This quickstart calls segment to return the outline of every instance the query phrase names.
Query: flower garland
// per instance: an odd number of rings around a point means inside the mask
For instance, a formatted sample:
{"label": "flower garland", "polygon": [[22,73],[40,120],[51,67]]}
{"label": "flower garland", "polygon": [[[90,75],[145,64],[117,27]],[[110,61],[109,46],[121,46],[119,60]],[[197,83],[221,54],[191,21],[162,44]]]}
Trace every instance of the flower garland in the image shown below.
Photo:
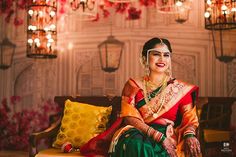
{"label": "flower garland", "polygon": [[[23,24],[23,18],[19,16],[18,17],[18,12],[27,10],[27,4],[31,1],[29,0],[1,0],[0,3],[0,15],[5,14],[5,19],[6,23],[10,23],[13,17],[13,23],[16,27]],[[125,18],[128,20],[133,20],[140,19],[141,15],[141,10],[134,7],[129,3],[113,3],[108,0],[103,0],[103,3],[99,4],[99,9],[101,13],[97,13],[97,18],[92,21],[97,21],[99,20],[101,16],[100,14],[102,14],[103,18],[107,18],[110,14],[110,13],[107,8],[114,8],[116,13],[125,14],[123,13],[128,13],[128,16]],[[67,12],[66,7],[65,8],[66,3],[69,3],[69,0],[57,0],[59,4],[59,14],[63,14]],[[155,6],[156,2],[156,0],[139,0],[138,2],[140,6],[144,6],[146,7],[151,6]]]}
{"label": "flower garland", "polygon": [[[30,0],[1,0],[0,3],[0,16],[5,15],[5,21],[6,23],[10,23],[12,18],[13,18],[13,24],[16,26],[22,25],[24,20],[23,19],[23,18],[18,15],[19,11],[23,11],[27,10],[27,6],[29,2],[30,4]],[[68,0],[57,0],[59,4],[59,14],[64,14],[65,12],[65,5],[67,1]]]}
{"label": "flower garland", "polygon": [[49,124],[49,116],[53,114],[55,114],[59,112],[59,106],[52,102],[54,101],[49,100],[45,101],[42,105],[38,105],[41,107],[35,108],[36,107],[29,109],[24,109],[21,111],[15,111],[15,107],[20,103],[21,99],[19,96],[12,96],[10,99],[10,104],[5,97],[1,102],[0,107],[0,150],[4,149],[17,150],[23,150],[27,151],[28,150],[29,142],[29,135],[33,132],[41,131],[43,129],[47,128]]}
{"label": "flower garland", "polygon": [[[102,4],[100,4],[100,10],[104,11],[103,12],[104,18],[108,17],[110,14],[107,8],[114,8],[116,13],[118,13],[123,14],[127,12],[128,14],[129,15],[125,18],[128,20],[136,20],[141,18],[141,9],[137,9],[136,7],[132,6],[132,3],[113,3],[108,0],[104,0]],[[156,4],[156,0],[139,0],[138,2],[140,6],[146,6],[144,7],[155,6]],[[99,13],[97,16],[97,20],[96,18],[95,21],[98,21],[100,16],[99,17]]]}

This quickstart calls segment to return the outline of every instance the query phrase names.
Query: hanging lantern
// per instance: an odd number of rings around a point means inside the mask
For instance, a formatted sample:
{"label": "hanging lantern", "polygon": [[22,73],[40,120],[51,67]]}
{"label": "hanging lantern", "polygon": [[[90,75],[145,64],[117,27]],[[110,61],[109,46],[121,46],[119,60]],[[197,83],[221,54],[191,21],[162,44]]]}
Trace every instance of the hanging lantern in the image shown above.
{"label": "hanging lantern", "polygon": [[205,0],[205,15],[204,13],[205,19],[205,28],[211,30],[214,26],[214,29],[219,30],[236,29],[236,0]]}
{"label": "hanging lantern", "polygon": [[15,52],[16,45],[9,40],[8,38],[4,38],[2,42],[0,44],[0,69],[3,69],[4,70],[9,68],[12,64],[13,57]]}
{"label": "hanging lantern", "polygon": [[177,12],[173,15],[175,15],[175,21],[179,23],[183,23],[187,21],[189,17],[190,7],[186,6],[181,6],[177,7]]}
{"label": "hanging lantern", "polygon": [[232,32],[229,30],[216,30],[214,29],[211,31],[212,35],[213,44],[213,48],[215,55],[216,59],[217,59],[222,62],[227,63],[233,61],[236,57],[236,50],[235,43],[232,43],[231,39],[230,35],[231,37]]}
{"label": "hanging lantern", "polygon": [[103,70],[106,72],[112,72],[116,71],[119,67],[122,53],[124,46],[124,42],[122,42],[116,39],[115,38],[115,37],[111,35],[109,36],[108,36],[107,40],[104,41],[98,45],[100,58],[101,66],[102,70]]}
{"label": "hanging lantern", "polygon": [[98,8],[98,0],[70,0],[70,6],[72,9],[74,15],[78,16],[78,19],[81,21],[88,21],[95,20],[97,18]]}
{"label": "hanging lantern", "polygon": [[230,62],[234,59],[236,58],[236,49],[232,41],[231,37],[232,33],[231,34],[230,30],[236,29],[236,15],[235,17],[236,11],[236,1],[234,0],[205,0],[205,15],[204,13],[205,19],[205,28],[209,30],[211,30],[213,43],[214,51],[216,58],[220,61],[226,63]]}
{"label": "hanging lantern", "polygon": [[57,30],[56,24],[57,18],[56,13],[57,15],[57,0],[30,0],[30,2],[28,8],[28,14],[27,19],[28,23],[27,38],[27,57],[34,58],[56,58],[57,56],[56,46],[57,38]]}
{"label": "hanging lantern", "polygon": [[157,9],[159,13],[166,14],[171,14],[175,16],[175,21],[179,23],[183,23],[187,21],[189,17],[189,13],[191,8],[192,2],[192,0],[159,0],[161,1],[156,1]]}

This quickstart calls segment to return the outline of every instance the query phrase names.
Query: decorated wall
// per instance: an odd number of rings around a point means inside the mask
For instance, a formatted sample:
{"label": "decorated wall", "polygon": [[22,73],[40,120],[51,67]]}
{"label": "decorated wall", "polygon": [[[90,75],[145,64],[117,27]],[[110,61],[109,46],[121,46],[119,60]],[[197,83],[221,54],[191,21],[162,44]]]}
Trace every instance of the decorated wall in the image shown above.
{"label": "decorated wall", "polygon": [[[160,37],[169,39],[172,45],[173,51],[172,65],[173,67],[173,73],[175,77],[200,86],[200,96],[236,96],[236,60],[227,64],[220,62],[215,58],[210,31],[204,29],[204,1],[193,1],[192,7],[188,21],[182,24],[176,23],[173,16],[158,13],[155,8],[149,7],[140,7],[142,11],[140,20],[126,20],[127,14],[114,14],[106,18],[102,18],[97,21],[91,22],[84,22],[80,21],[76,14],[65,14],[58,19],[58,34],[57,38],[58,46],[58,57],[55,59],[36,59],[26,58],[26,32],[27,28],[26,17],[26,13],[22,12],[20,16],[23,17],[25,22],[21,25],[16,27],[10,24],[0,27],[1,40],[5,33],[17,46],[12,66],[6,70],[0,70],[0,98],[7,97],[14,95],[22,96],[22,104],[21,108],[29,108],[57,95],[105,95],[109,94],[114,95],[120,95],[124,84],[130,77],[135,78],[142,76],[144,74],[144,70],[139,62],[139,54],[145,41],[153,37]],[[118,39],[126,43],[121,59],[120,67],[116,72],[110,73],[106,73],[101,70],[97,45],[106,39],[110,32],[110,24],[112,20],[112,25],[113,35]],[[229,31],[230,37],[227,42],[233,45],[236,41],[236,31]],[[1,24],[5,20],[1,17]],[[236,117],[235,111],[233,114]]]}

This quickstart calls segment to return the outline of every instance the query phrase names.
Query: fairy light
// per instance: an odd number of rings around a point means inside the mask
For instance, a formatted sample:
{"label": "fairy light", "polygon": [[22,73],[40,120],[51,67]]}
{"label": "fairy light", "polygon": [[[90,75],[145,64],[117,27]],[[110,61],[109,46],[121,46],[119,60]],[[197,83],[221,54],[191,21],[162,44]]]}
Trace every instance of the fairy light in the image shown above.
{"label": "fairy light", "polygon": [[184,4],[180,1],[177,1],[176,4],[176,6],[180,7]]}
{"label": "fairy light", "polygon": [[204,18],[209,18],[210,17],[210,13],[209,12],[205,12],[204,16],[206,17]]}
{"label": "fairy light", "polygon": [[57,57],[56,42],[56,37],[57,32],[56,27],[57,15],[57,0],[28,0],[30,1],[27,12],[28,12],[27,17],[28,17],[27,36],[27,57],[34,58],[55,58]]}

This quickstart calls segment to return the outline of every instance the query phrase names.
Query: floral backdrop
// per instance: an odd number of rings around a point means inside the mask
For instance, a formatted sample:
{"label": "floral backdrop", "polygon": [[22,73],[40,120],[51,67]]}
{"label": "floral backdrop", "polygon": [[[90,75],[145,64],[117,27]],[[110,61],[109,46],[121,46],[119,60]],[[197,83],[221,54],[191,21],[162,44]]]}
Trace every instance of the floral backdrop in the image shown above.
{"label": "floral backdrop", "polygon": [[[128,14],[126,18],[128,20],[133,20],[140,19],[141,15],[141,9],[139,9],[132,5],[134,3],[115,3],[111,2],[108,0],[99,0],[99,6],[98,10],[97,17],[94,21],[98,21],[101,17],[105,18],[109,16],[110,14],[109,9],[112,8],[114,9],[116,13],[118,13],[122,14],[126,13]],[[28,4],[32,3],[32,0],[1,0],[0,3],[0,15],[4,15],[4,18],[7,23],[9,23],[12,21],[15,26],[19,26],[19,25],[23,24],[24,20],[20,14],[21,10],[22,11],[28,10],[27,9]],[[58,4],[58,12],[59,17],[65,13],[67,13],[70,8],[70,1],[68,0],[57,0]],[[136,2],[139,6],[150,7],[154,7],[156,4],[156,0],[139,0]]]}
{"label": "floral backdrop", "polygon": [[9,101],[6,97],[1,101],[0,108],[0,151],[1,149],[20,150],[28,150],[29,142],[29,137],[30,133],[40,131],[48,127],[49,125],[49,116],[55,114],[59,112],[59,106],[52,101],[53,100],[48,100],[37,106],[40,106],[29,109],[24,109],[21,111],[15,111],[15,107],[20,103],[21,99],[19,96],[12,96]]}

